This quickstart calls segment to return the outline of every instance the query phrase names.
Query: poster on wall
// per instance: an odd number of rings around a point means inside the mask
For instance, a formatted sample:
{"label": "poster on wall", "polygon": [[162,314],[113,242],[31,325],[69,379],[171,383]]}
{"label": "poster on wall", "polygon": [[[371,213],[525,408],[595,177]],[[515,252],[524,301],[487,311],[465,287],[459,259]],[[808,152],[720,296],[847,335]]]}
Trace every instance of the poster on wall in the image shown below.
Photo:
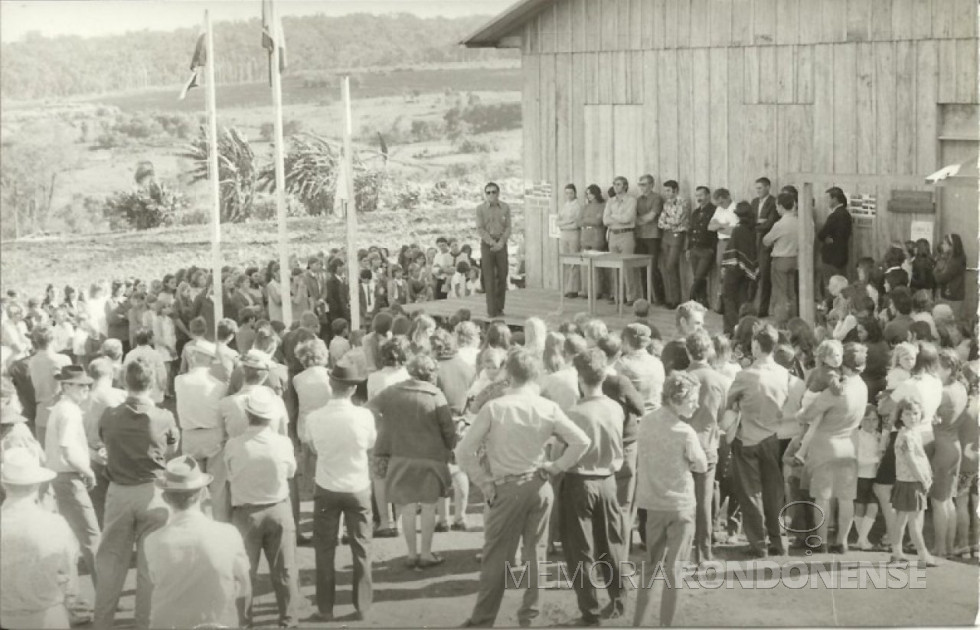
{"label": "poster on wall", "polygon": [[548,218],[548,228],[549,238],[559,239],[561,235],[560,230],[558,224],[558,217],[557,213],[549,213]]}
{"label": "poster on wall", "polygon": [[910,241],[916,241],[923,239],[927,240],[932,248],[933,242],[934,222],[930,221],[912,221],[910,231]]}
{"label": "poster on wall", "polygon": [[875,195],[853,194],[849,196],[848,210],[854,220],[856,227],[866,228],[870,228],[877,213],[877,201]]}

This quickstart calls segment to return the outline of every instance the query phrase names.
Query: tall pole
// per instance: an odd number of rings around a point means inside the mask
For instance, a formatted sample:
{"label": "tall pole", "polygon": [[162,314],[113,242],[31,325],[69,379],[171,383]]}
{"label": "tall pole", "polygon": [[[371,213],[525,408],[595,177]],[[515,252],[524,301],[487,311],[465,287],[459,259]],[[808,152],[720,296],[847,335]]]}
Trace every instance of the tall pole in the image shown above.
{"label": "tall pole", "polygon": [[217,340],[217,323],[223,318],[223,297],[220,219],[220,181],[218,157],[218,140],[216,110],[216,89],[215,82],[213,36],[209,12],[205,10],[204,23],[206,38],[206,97],[208,121],[209,180],[212,204],[211,228],[212,258],[212,279],[215,329],[214,333]]}
{"label": "tall pole", "polygon": [[271,31],[274,39],[271,64],[274,113],[274,165],[275,169],[278,239],[279,261],[283,319],[288,329],[293,320],[291,296],[291,271],[287,252],[288,240],[284,167],[284,150],[280,59],[280,47],[283,43],[278,40],[281,33],[278,27],[278,17],[274,2],[270,2]]}
{"label": "tall pole", "polygon": [[347,200],[345,205],[347,262],[351,318],[351,330],[360,330],[359,268],[356,247],[357,220],[356,213],[356,202],[354,190],[354,175],[352,159],[352,119],[349,76],[344,76],[341,86],[344,113],[343,157],[346,168]]}

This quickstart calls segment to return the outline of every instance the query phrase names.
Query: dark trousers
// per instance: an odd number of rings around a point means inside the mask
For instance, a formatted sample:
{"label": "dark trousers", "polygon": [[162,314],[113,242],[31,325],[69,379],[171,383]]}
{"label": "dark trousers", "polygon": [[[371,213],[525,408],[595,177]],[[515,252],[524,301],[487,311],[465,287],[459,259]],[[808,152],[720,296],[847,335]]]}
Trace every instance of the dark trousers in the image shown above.
{"label": "dark trousers", "polygon": [[101,530],[91,498],[81,475],[74,472],[61,472],[52,480],[51,485],[59,513],[64,517],[78,540],[82,559],[91,576],[94,584],[96,580],[96,552],[99,546]]}
{"label": "dark trousers", "polygon": [[[241,533],[249,559],[251,584],[256,585],[260,556],[264,551],[278,608],[280,624],[292,624],[298,621],[295,608],[300,599],[298,584],[298,567],[296,561],[296,530],[289,499],[276,504],[260,506],[236,506],[232,508],[232,523]],[[251,627],[253,598],[249,597],[244,603],[241,617],[244,626]]]}
{"label": "dark trousers", "polygon": [[743,529],[752,550],[765,550],[766,536],[768,534],[770,544],[782,547],[779,514],[784,504],[784,486],[779,441],[775,435],[771,435],[758,443],[750,446],[743,445],[741,439],[737,438],[732,442],[732,454],[734,469],[736,491],[743,514]]}
{"label": "dark trousers", "polygon": [[680,262],[686,243],[686,232],[666,233],[663,238],[663,245],[666,249],[666,259],[663,273],[667,305],[677,306],[681,300]]}
{"label": "dark trousers", "polygon": [[[623,613],[625,600],[620,577],[621,562],[626,556],[623,534],[623,515],[617,497],[616,479],[613,475],[602,477],[586,477],[567,472],[561,482],[559,507],[560,511],[560,532],[565,559],[571,573],[581,568],[583,576],[597,575],[607,586],[611,607]],[[579,609],[585,621],[593,622],[599,619],[600,611],[595,582],[587,577],[581,580],[573,580],[573,588],[576,593]],[[602,562],[595,573],[593,567],[600,558]]]}
{"label": "dark trousers", "polygon": [[316,601],[319,612],[323,615],[332,615],[335,601],[336,589],[335,554],[338,541],[339,522],[342,514],[347,529],[353,561],[352,598],[356,610],[366,614],[372,604],[372,583],[369,550],[372,536],[371,519],[371,487],[355,493],[333,492],[316,486],[314,498],[314,537],[316,576]]}
{"label": "dark trousers", "polygon": [[719,489],[718,500],[719,509],[727,501],[727,506],[725,518],[725,528],[727,536],[731,536],[737,533],[739,524],[735,517],[735,513],[738,509],[738,500],[736,495],[730,444],[723,438],[719,444],[716,477]]}
{"label": "dark trousers", "polygon": [[797,302],[799,276],[797,268],[797,257],[776,257],[771,259],[770,275],[772,285],[771,302],[772,309],[777,309],[784,305],[787,318],[793,318],[798,311]]}
{"label": "dark trousers", "polygon": [[724,279],[723,283],[724,289],[723,296],[724,312],[723,317],[725,334],[732,335],[739,320],[739,311],[742,304],[748,302],[751,285],[750,279],[741,269],[734,267],[725,267],[724,272]]}
{"label": "dark trousers", "polygon": [[[659,259],[660,257],[662,238],[658,237],[656,238],[636,238],[636,253],[641,253],[649,255],[653,258],[653,296],[645,296],[647,300],[653,303],[663,303],[664,299],[664,280],[661,272]],[[642,286],[646,286],[645,282]]]}
{"label": "dark trousers", "polygon": [[709,462],[707,471],[703,473],[693,473],[696,502],[694,543],[695,562],[698,563],[712,560],[712,512],[714,497],[715,474],[716,462]]}
{"label": "dark trousers", "polygon": [[485,243],[481,243],[481,270],[485,283],[487,310],[489,316],[494,317],[503,313],[505,306],[505,299],[507,286],[508,266],[508,250],[506,246],[495,252]]}
{"label": "dark trousers", "polygon": [[690,291],[690,298],[699,302],[707,308],[710,308],[708,292],[708,278],[714,265],[716,254],[714,248],[708,248],[694,247],[689,250],[690,254],[690,262],[693,273],[693,279]]}
{"label": "dark trousers", "polygon": [[105,504],[110,481],[108,480],[106,465],[93,461],[91,465],[93,471],[96,477],[96,486],[89,491],[89,495],[91,499],[96,515],[100,529],[104,526],[104,522]]}
{"label": "dark trousers", "polygon": [[766,317],[769,312],[772,287],[770,273],[772,248],[761,246],[761,238],[758,250],[759,273],[756,285],[755,300],[760,317]]}

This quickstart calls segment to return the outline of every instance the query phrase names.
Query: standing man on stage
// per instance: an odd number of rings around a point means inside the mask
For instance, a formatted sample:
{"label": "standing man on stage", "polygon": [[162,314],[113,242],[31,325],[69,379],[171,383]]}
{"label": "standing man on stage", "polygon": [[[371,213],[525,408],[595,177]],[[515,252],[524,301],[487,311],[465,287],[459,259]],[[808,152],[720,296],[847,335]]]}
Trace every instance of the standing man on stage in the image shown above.
{"label": "standing man on stage", "polygon": [[511,233],[511,208],[499,199],[500,189],[496,183],[490,181],[485,187],[486,201],[476,208],[477,230],[481,239],[481,274],[484,279],[488,317],[498,317],[503,315],[507,285],[508,265],[508,257],[507,242]]}
{"label": "standing man on stage", "polygon": [[[603,217],[603,223],[608,227],[608,246],[610,252],[622,254],[633,254],[635,250],[635,228],[637,208],[636,199],[628,194],[629,185],[626,177],[618,176],[613,181],[614,196],[607,201]],[[625,273],[626,294],[623,298],[630,307],[638,296],[637,277],[635,273]],[[617,291],[613,288],[612,296],[609,301],[615,304]],[[610,286],[616,286],[610,281]]]}
{"label": "standing man on stage", "polygon": [[769,232],[779,218],[776,205],[776,199],[770,194],[771,182],[767,177],[761,177],[755,181],[755,189],[757,196],[751,203],[756,220],[757,244],[759,255],[759,279],[755,298],[759,316],[766,317],[769,311],[772,284],[770,279],[771,249],[763,243],[763,239]]}
{"label": "standing man on stage", "polygon": [[653,259],[653,277],[652,281],[653,295],[645,296],[648,301],[657,305],[662,305],[664,301],[664,286],[659,263],[662,237],[658,222],[664,206],[663,197],[654,190],[654,179],[652,175],[646,174],[640,178],[639,183],[641,193],[636,200],[636,217],[635,252],[650,255]]}

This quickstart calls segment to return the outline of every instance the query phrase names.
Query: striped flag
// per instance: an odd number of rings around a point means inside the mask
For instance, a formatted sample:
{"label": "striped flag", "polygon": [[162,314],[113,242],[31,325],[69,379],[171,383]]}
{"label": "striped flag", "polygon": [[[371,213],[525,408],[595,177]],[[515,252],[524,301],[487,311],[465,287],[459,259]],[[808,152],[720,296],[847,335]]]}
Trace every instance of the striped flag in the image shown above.
{"label": "striped flag", "polygon": [[197,41],[191,62],[190,67],[192,74],[180,93],[179,100],[184,100],[189,90],[202,84],[202,73],[207,61],[206,34],[202,32]]}
{"label": "striped flag", "polygon": [[269,75],[270,87],[272,84],[272,57],[275,45],[279,47],[279,73],[285,72],[286,67],[286,47],[281,20],[277,14],[275,18],[275,24],[273,24],[273,13],[272,0],[262,0],[262,46],[267,50],[269,57]]}

